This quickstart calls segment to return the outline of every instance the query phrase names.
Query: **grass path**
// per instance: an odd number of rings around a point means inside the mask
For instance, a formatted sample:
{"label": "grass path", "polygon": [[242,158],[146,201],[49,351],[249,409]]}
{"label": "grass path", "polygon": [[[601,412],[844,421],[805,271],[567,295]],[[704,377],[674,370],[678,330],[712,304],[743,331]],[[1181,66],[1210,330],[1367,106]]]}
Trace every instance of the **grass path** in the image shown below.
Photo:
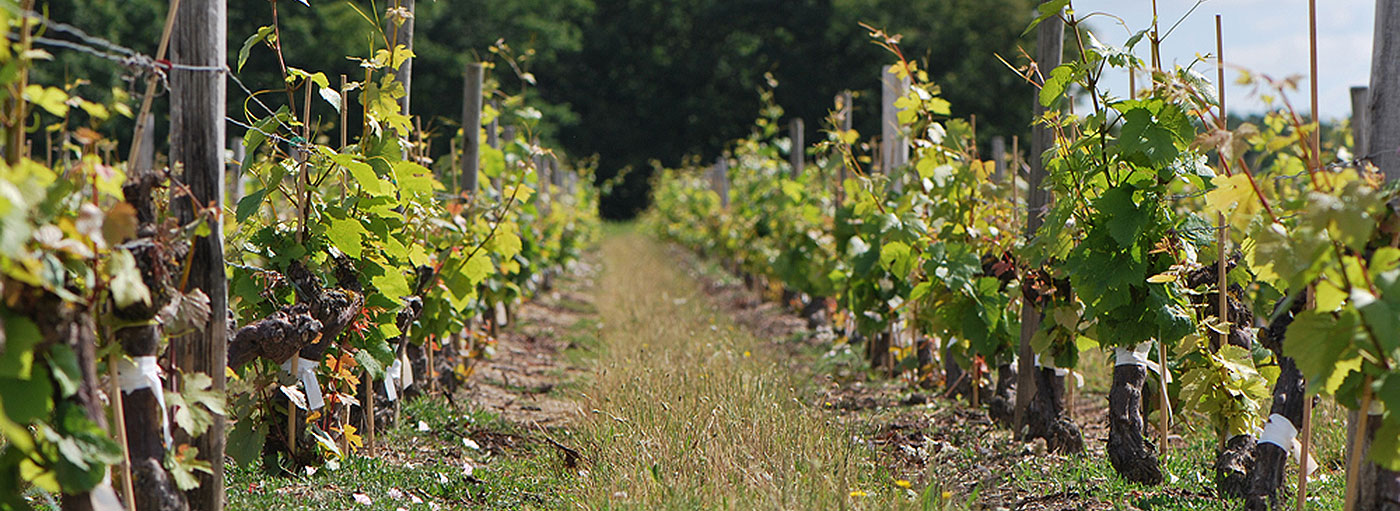
{"label": "grass path", "polygon": [[904,490],[887,481],[877,481],[870,453],[852,441],[851,432],[809,404],[810,377],[764,355],[775,350],[733,323],[713,302],[674,254],[650,238],[631,231],[613,232],[601,245],[605,269],[599,280],[595,303],[603,323],[602,346],[592,379],[581,392],[582,419],[572,427],[575,437],[597,461],[583,489],[585,504],[598,508],[620,507],[654,509],[699,508],[796,509],[890,508],[896,502],[909,503]]}
{"label": "grass path", "polygon": [[[289,473],[260,465],[229,470],[230,509],[361,509],[369,511],[484,509],[795,509],[1026,509],[1116,509],[1228,511],[1242,506],[1213,496],[1214,438],[1196,417],[1184,416],[1167,462],[1168,484],[1147,488],[1116,477],[1103,455],[1102,402],[1107,382],[1093,377],[1077,399],[1091,452],[1083,456],[1046,455],[1038,444],[1023,444],[992,424],[983,412],[944,398],[909,406],[910,389],[896,380],[868,380],[856,355],[832,357],[826,345],[790,338],[772,304],[754,306],[748,292],[701,283],[724,278],[717,268],[624,226],[614,226],[590,259],[602,264],[558,279],[558,288],[521,307],[496,352],[454,398],[427,396],[405,402],[402,422],[384,432],[375,457],[354,456],[335,467]],[[1341,422],[1335,406],[1322,406],[1318,416],[1317,449],[1323,469],[1312,487],[1310,509],[1336,509],[1341,495]],[[584,462],[571,462],[570,447]],[[1092,376],[1100,363],[1084,367]]]}

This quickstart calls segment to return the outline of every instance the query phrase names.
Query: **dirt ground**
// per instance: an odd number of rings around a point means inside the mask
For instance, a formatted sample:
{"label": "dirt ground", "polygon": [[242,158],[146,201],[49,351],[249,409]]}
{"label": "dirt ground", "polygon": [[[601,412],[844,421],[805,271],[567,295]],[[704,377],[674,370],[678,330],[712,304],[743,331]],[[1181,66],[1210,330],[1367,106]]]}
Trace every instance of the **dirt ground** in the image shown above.
{"label": "dirt ground", "polygon": [[571,361],[563,353],[570,349],[589,349],[570,340],[570,329],[584,327],[580,322],[590,320],[595,316],[592,296],[586,292],[593,284],[597,268],[585,262],[577,264],[556,277],[552,287],[534,300],[522,303],[515,309],[511,322],[499,330],[493,357],[477,362],[465,390],[475,409],[495,412],[508,421],[529,427],[550,428],[565,426],[579,411],[577,405],[557,391],[587,374],[587,368],[583,364]]}
{"label": "dirt ground", "polygon": [[[891,379],[870,379],[863,373],[837,376],[816,370],[820,350],[829,348],[831,338],[811,332],[792,307],[774,302],[775,292],[763,293],[675,248],[670,252],[687,273],[702,282],[708,303],[769,344],[792,369],[811,376],[811,405],[825,409],[852,433],[853,441],[875,451],[878,465],[896,480],[908,480],[916,489],[931,485],[941,488],[947,500],[965,503],[975,509],[1057,510],[1084,509],[1162,509],[1146,502],[1172,503],[1186,499],[1188,509],[1232,509],[1231,505],[1215,499],[1208,483],[1195,492],[1188,483],[1131,491],[1134,502],[1106,494],[1104,488],[1123,488],[1106,467],[1107,401],[1103,392],[1075,392],[1072,416],[1084,435],[1085,455],[1072,457],[1044,453],[1044,443],[1018,443],[1010,431],[994,425],[984,410],[944,398],[935,392],[911,393],[907,384]],[[589,291],[597,269],[584,264],[559,281],[564,284],[519,307],[513,322],[500,336],[494,358],[479,364],[466,392],[475,407],[496,412],[509,421],[534,428],[566,427],[581,411],[562,388],[589,376],[587,357],[567,356],[566,351],[598,349],[569,338],[581,326],[598,319]],[[1071,471],[1075,476],[1047,477]]]}

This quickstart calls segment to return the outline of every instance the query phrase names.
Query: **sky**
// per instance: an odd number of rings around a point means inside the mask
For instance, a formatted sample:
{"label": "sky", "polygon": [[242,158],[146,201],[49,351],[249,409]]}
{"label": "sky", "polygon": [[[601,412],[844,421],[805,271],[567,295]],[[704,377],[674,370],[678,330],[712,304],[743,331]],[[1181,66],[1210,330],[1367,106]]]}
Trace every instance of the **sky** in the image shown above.
{"label": "sky", "polygon": [[[1165,39],[1161,49],[1164,66],[1189,64],[1199,55],[1211,55],[1210,62],[1196,65],[1196,69],[1215,81],[1215,14],[1222,15],[1224,53],[1226,66],[1226,105],[1233,114],[1261,113],[1266,106],[1251,88],[1234,84],[1241,68],[1279,78],[1299,74],[1298,90],[1288,95],[1300,113],[1307,113],[1309,50],[1307,0],[1206,0]],[[1350,117],[1350,87],[1367,85],[1369,79],[1375,0],[1319,0],[1318,5],[1319,109],[1324,120]],[[1134,32],[1150,26],[1152,13],[1151,0],[1073,0],[1072,4],[1078,17],[1096,11],[1111,13],[1123,19]],[[1090,23],[1096,37],[1108,44],[1122,46],[1131,33],[1111,17],[1095,16]],[[1157,0],[1160,30],[1164,33],[1196,4],[1197,0]],[[1122,96],[1127,88],[1127,73],[1117,73],[1107,79],[1108,86]],[[1151,52],[1145,38],[1137,47],[1137,55],[1146,61]]]}

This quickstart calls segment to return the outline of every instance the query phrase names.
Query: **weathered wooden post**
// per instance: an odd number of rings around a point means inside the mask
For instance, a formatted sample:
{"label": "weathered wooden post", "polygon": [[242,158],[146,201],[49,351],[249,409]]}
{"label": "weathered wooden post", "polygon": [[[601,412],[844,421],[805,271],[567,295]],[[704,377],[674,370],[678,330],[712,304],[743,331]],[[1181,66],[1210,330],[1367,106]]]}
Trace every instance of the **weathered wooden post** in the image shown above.
{"label": "weathered wooden post", "polygon": [[141,130],[144,134],[139,141],[139,145],[136,149],[135,153],[136,159],[129,165],[128,172],[137,169],[144,172],[153,168],[155,151],[154,136],[155,125],[154,114],[148,112],[141,120]]}
{"label": "weathered wooden post", "polygon": [[[194,239],[188,274],[189,290],[201,290],[208,297],[210,309],[216,312],[202,331],[180,341],[187,346],[179,365],[185,373],[204,373],[213,380],[212,389],[222,395],[226,384],[227,324],[222,315],[228,310],[223,251],[223,225],[217,214],[224,205],[224,171],[222,150],[225,137],[225,113],[226,85],[224,73],[177,68],[170,71],[171,113],[171,167],[183,169],[182,180],[188,187],[193,197],[172,197],[172,203],[182,223],[189,223],[212,207],[216,213],[208,219],[209,235]],[[171,61],[176,65],[225,68],[227,49],[227,0],[184,0],[177,12],[171,43]],[[212,425],[204,435],[193,440],[201,461],[211,464],[212,474],[196,473],[201,485],[188,493],[191,509],[203,511],[222,511],[225,500],[224,479],[225,417],[216,414]]]}
{"label": "weathered wooden post", "polygon": [[1377,0],[1376,5],[1371,71],[1367,112],[1366,154],[1371,156],[1370,160],[1390,180],[1400,179],[1400,0]]}
{"label": "weathered wooden post", "polygon": [[1368,86],[1355,86],[1350,88],[1350,100],[1352,112],[1351,125],[1351,133],[1353,137],[1353,146],[1354,158],[1364,160],[1369,151],[1366,139],[1368,132],[1368,123],[1367,112],[1369,99]]}
{"label": "weathered wooden post", "polygon": [[[1021,316],[1022,324],[1018,355],[1018,371],[1016,399],[1014,415],[1015,432],[1019,437],[1025,427],[1026,411],[1036,392],[1034,353],[1030,344],[1031,337],[1040,329],[1041,312],[1030,301],[1024,301]],[[1042,154],[1054,144],[1054,133],[1040,123],[1033,127],[1027,202],[1027,212],[1025,234],[1027,238],[1033,237],[1043,221],[1042,216],[1050,201],[1049,192],[1041,187],[1046,174]],[[1059,65],[1063,57],[1063,40],[1064,22],[1059,16],[1052,16],[1038,25],[1037,52],[1037,66],[1045,72]],[[1039,118],[1047,111],[1038,98],[1038,94],[1033,94],[1033,118]]]}
{"label": "weathered wooden post", "polygon": [[898,119],[898,109],[895,105],[896,101],[908,92],[910,85],[908,77],[901,78],[887,68],[881,72],[882,108],[881,135],[880,148],[881,152],[881,172],[887,175],[894,183],[895,190],[902,189],[903,176],[894,174],[895,170],[909,161],[909,139],[903,135]]}
{"label": "weathered wooden post", "polygon": [[805,162],[804,120],[800,118],[793,118],[790,123],[790,155],[791,177],[796,180],[801,174],[804,168]]}
{"label": "weathered wooden post", "polygon": [[[1385,176],[1388,182],[1400,178],[1400,0],[1377,0],[1376,5],[1370,80],[1363,117],[1364,135],[1357,142],[1357,157],[1370,160]],[[1359,411],[1357,436],[1363,439],[1353,455],[1364,462],[1358,474],[1355,510],[1366,511],[1400,508],[1400,473],[1383,469],[1368,460],[1370,446],[1381,423],[1381,416],[1373,413],[1372,408]],[[1358,93],[1353,88],[1353,99]]]}
{"label": "weathered wooden post", "polygon": [[463,141],[460,160],[461,190],[470,197],[475,198],[479,189],[478,180],[480,161],[482,101],[482,88],[484,76],[484,68],[480,62],[474,62],[467,65],[464,87],[464,108],[462,117]]}
{"label": "weathered wooden post", "polygon": [[1004,136],[996,136],[991,139],[991,156],[994,163],[994,176],[997,181],[1001,181],[1004,179],[1007,166],[1006,157],[1006,142]]}
{"label": "weathered wooden post", "polygon": [[[386,17],[391,24],[399,23],[397,27],[391,27],[389,32],[396,35],[396,43],[404,46],[410,51],[414,50],[415,8],[415,0],[395,0],[399,12]],[[395,72],[395,79],[403,84],[405,94],[399,101],[403,115],[409,115],[410,110],[411,86],[413,59],[409,58],[405,60]]]}

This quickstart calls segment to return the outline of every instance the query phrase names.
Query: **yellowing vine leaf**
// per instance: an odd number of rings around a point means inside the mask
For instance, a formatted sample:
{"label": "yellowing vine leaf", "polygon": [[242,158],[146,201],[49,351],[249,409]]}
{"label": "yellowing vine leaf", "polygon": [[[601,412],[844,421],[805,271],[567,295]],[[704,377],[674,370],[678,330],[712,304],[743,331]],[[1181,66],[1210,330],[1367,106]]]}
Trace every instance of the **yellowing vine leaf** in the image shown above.
{"label": "yellowing vine leaf", "polygon": [[1215,217],[1217,213],[1223,213],[1236,219],[1246,221],[1262,208],[1262,204],[1256,195],[1247,175],[1242,172],[1229,176],[1215,176],[1212,181],[1216,188],[1206,193],[1205,211],[1207,218]]}

